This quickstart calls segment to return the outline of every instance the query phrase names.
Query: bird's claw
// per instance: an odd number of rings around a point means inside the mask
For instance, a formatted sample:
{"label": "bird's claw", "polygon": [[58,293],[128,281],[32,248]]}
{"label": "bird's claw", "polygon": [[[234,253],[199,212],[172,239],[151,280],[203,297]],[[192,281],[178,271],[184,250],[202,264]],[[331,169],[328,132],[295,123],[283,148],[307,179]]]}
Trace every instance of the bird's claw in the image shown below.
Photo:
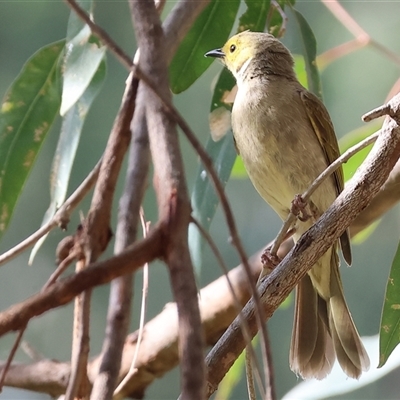
{"label": "bird's claw", "polygon": [[308,204],[303,198],[300,194],[296,194],[292,202],[291,207],[291,211],[300,221],[304,222],[308,220],[311,216],[306,209]]}

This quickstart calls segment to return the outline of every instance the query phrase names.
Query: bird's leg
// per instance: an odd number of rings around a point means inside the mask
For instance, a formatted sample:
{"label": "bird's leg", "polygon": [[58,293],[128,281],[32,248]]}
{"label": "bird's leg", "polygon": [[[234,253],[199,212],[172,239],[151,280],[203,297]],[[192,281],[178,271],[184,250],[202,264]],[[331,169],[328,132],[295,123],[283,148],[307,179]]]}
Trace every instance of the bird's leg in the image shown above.
{"label": "bird's leg", "polygon": [[[259,277],[258,282],[260,281],[262,277],[269,274],[282,260],[275,251],[273,254],[271,250],[274,246],[275,242],[266,248],[263,252],[261,256],[261,260],[263,267]],[[286,232],[286,234],[282,238],[280,244],[289,238],[295,233],[296,229],[297,228],[293,227]],[[279,245],[278,247],[279,250]]]}
{"label": "bird's leg", "polygon": [[263,252],[261,256],[261,260],[264,269],[266,268],[271,270],[275,268],[280,262],[281,261],[280,257],[276,254],[272,254],[271,250],[271,246],[268,246]]}
{"label": "bird's leg", "polygon": [[300,221],[304,222],[313,216],[308,212],[307,208],[308,204],[303,198],[302,195],[298,194],[297,193],[292,201],[291,208],[290,212],[291,211]]}

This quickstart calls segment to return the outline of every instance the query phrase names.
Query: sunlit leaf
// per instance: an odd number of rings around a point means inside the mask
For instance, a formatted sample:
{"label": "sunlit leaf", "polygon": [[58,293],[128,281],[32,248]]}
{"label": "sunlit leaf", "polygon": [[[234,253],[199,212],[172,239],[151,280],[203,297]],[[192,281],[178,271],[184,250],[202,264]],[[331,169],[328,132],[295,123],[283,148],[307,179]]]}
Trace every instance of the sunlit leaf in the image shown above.
{"label": "sunlit leaf", "polygon": [[249,177],[248,176],[248,175],[243,162],[242,158],[238,156],[239,157],[236,157],[232,170],[231,174],[231,178],[237,179],[241,179]]}
{"label": "sunlit leaf", "polygon": [[[90,107],[104,81],[106,73],[106,67],[104,59],[105,47],[98,46],[98,40],[91,36],[91,32],[89,28],[81,19],[77,17],[75,12],[71,11],[67,29],[67,51],[64,56],[62,101],[60,113],[64,116],[57,148],[53,160],[50,183],[50,204],[43,218],[42,226],[51,220],[57,210],[65,200],[71,172],[84,123]],[[31,264],[37,252],[47,238],[45,234],[35,245],[30,254],[29,264]],[[93,5],[93,0],[78,0],[79,5],[87,12],[91,13]]]}
{"label": "sunlit leaf", "polygon": [[[83,94],[64,116],[59,139],[53,162],[51,173],[50,188],[50,192],[51,200],[50,205],[45,214],[42,222],[42,226],[51,220],[57,210],[65,200],[66,195],[71,172],[82,130],[87,114],[105,79],[106,73],[106,62],[103,60],[89,85]],[[47,236],[46,234],[36,243],[30,255],[29,264],[31,264],[37,252],[45,240]]]}
{"label": "sunlit leaf", "polygon": [[65,56],[64,65],[62,100],[60,113],[63,117],[69,109],[74,105],[83,94],[88,87],[98,69],[101,62],[104,58],[106,47],[98,44],[97,40],[91,37],[91,32],[89,27],[85,25],[75,38],[68,42],[66,46],[67,51]]}
{"label": "sunlit leaf", "polygon": [[301,55],[294,54],[293,56],[295,64],[294,65],[295,75],[296,73],[297,78],[302,85],[306,88],[308,88],[308,84],[307,77],[306,68],[304,59],[305,58]]}
{"label": "sunlit leaf", "polygon": [[380,350],[379,367],[383,366],[392,352],[400,342],[400,245],[399,243],[392,265],[387,285],[381,321],[380,334]]}
{"label": "sunlit leaf", "polygon": [[16,203],[28,176],[33,166],[39,151],[59,109],[61,97],[60,84],[57,78],[60,54],[63,52],[65,41],[60,41],[42,48],[29,59],[18,76],[9,89],[2,104],[0,114],[0,235],[4,232],[8,225]]}
{"label": "sunlit leaf", "polygon": [[[372,122],[365,125],[348,133],[342,137],[339,141],[339,145],[341,153],[343,153],[353,146],[369,136],[377,130],[379,129],[379,122]],[[373,145],[371,145],[358,152],[348,161],[343,165],[344,175],[345,181],[349,180],[353,176],[357,169],[362,163],[365,159],[369,152]]]}
{"label": "sunlit leaf", "polygon": [[203,57],[205,53],[217,47],[221,47],[227,39],[232,29],[241,0],[233,0],[229,1],[221,0],[213,0],[203,11],[185,37],[178,49],[170,65],[169,71],[171,88],[174,93],[180,93],[189,88],[205,71],[211,64],[214,59],[207,57]]}

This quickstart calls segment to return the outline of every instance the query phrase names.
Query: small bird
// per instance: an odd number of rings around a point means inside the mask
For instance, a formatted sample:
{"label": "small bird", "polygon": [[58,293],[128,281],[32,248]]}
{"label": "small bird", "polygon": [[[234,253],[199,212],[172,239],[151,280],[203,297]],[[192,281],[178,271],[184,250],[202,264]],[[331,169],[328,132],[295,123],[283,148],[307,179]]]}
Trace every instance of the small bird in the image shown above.
{"label": "small bird", "polygon": [[[317,97],[308,91],[298,82],[293,69],[294,62],[291,53],[281,42],[269,34],[245,31],[230,38],[222,48],[207,52],[206,56],[219,58],[235,77],[238,89],[232,111],[232,124],[235,145],[244,162],[245,167],[254,186],[265,201],[269,203],[282,220],[286,219],[291,209],[292,202],[298,194],[303,193],[321,172],[340,155],[332,122],[325,107]],[[339,270],[338,243],[336,243],[320,259],[300,282],[296,290],[295,316],[290,351],[290,368],[305,379],[313,378],[322,379],[331,372],[336,356],[345,374],[352,378],[359,378],[362,372],[369,369],[369,359],[355,326],[345,300]],[[344,188],[343,169],[339,169],[314,192],[308,204],[311,218],[297,220],[293,237],[295,242],[327,209]],[[346,263],[351,264],[351,252],[348,231],[340,237],[340,244]]]}

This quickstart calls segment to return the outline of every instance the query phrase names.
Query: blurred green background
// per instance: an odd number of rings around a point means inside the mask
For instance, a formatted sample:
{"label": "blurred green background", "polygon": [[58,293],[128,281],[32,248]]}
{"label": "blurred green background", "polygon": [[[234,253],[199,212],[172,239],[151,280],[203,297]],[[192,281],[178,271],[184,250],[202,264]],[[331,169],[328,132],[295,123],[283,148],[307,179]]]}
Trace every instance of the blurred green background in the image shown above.
{"label": "blurred green background", "polygon": [[[372,49],[365,48],[333,62],[322,73],[324,100],[340,137],[349,131],[362,125],[361,115],[384,102],[386,95],[399,76],[399,67]],[[386,280],[399,238],[398,209],[385,216],[382,223],[366,243],[354,247],[353,268],[341,267],[346,296],[356,324],[362,335],[372,335],[378,333]],[[0,8],[0,94],[3,95],[27,59],[42,46],[65,37],[69,8],[61,1],[32,1],[2,2]],[[96,99],[87,119],[69,187],[74,189],[92,168],[102,153],[122,95],[127,72],[108,54],[108,77],[100,94]],[[60,127],[58,120],[46,141],[16,209],[10,226],[0,243],[0,252],[5,251],[32,233],[40,224],[49,202],[49,173]],[[230,180],[226,190],[236,217],[241,236],[248,254],[252,254],[273,238],[280,226],[280,221],[254,190],[249,180]],[[3,309],[26,298],[40,289],[55,267],[54,249],[65,233],[54,230],[38,254],[32,267],[27,265],[28,252],[0,268],[0,305]],[[72,309],[69,305],[30,322],[25,338],[33,347],[47,358],[70,360]],[[356,20],[374,39],[400,55],[400,2],[341,2]],[[209,137],[208,114],[212,92],[212,82],[223,66],[215,64],[186,92],[175,97],[175,103],[204,144]],[[288,355],[293,314],[291,308],[278,310],[269,324],[273,351],[278,399],[299,381],[288,368]],[[353,38],[319,1],[297,1],[296,8],[301,11],[311,26],[317,39],[319,53]],[[130,54],[134,53],[135,45],[127,1],[98,1],[95,6],[95,20]],[[147,320],[158,314],[165,303],[172,300],[167,272],[162,264],[153,264],[150,269],[149,305]],[[91,325],[91,354],[98,354],[101,348],[108,302],[108,287],[101,287],[94,290]],[[383,380],[351,394],[339,397],[345,399],[398,399],[398,372],[393,372]],[[228,264],[231,268],[238,264],[238,257],[228,241],[229,235],[219,208],[210,230]],[[179,373],[175,370],[153,384],[147,392],[147,399],[175,399],[179,393]],[[199,282],[202,287],[222,274],[207,249]],[[192,188],[198,159],[183,137],[181,141],[186,166],[188,186]],[[289,12],[288,29],[283,41],[293,53],[300,53],[301,47],[293,21]],[[5,399],[47,399],[47,396],[6,388],[0,397]],[[139,298],[141,291],[141,273],[137,273],[134,309],[131,326],[133,331],[138,326]],[[146,197],[145,210],[149,220],[155,221],[157,217],[153,193],[150,188]],[[13,342],[13,334],[0,339],[0,359],[6,360]],[[244,380],[233,394],[234,399],[247,399]],[[79,215],[76,211],[67,232],[72,233],[79,222]],[[15,360],[27,362],[29,358],[20,350]],[[88,211],[89,201],[84,201],[79,208],[84,214]],[[168,0],[164,14],[176,3]],[[121,176],[119,191],[124,183]]]}

